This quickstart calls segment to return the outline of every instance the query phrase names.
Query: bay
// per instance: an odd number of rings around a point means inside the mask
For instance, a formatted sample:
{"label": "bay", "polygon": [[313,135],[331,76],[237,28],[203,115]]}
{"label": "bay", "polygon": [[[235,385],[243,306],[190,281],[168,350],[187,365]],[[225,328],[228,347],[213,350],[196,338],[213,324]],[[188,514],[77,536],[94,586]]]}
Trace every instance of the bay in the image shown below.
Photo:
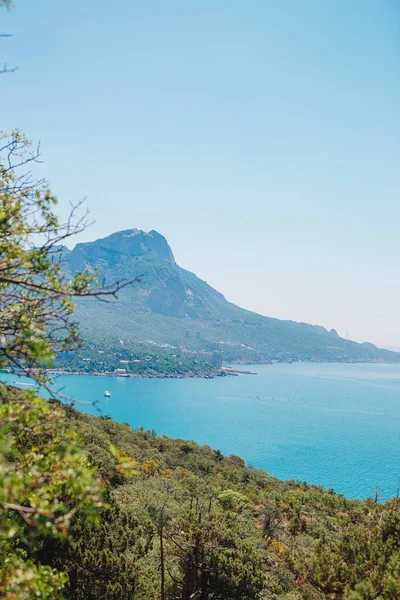
{"label": "bay", "polygon": [[[373,496],[377,489],[382,500],[396,494],[400,475],[400,365],[376,364],[325,364],[296,363],[292,364],[254,365],[244,367],[258,374],[212,379],[139,379],[86,376],[58,376],[55,386],[82,403],[98,401],[101,413],[92,405],[76,404],[77,409],[97,414],[109,415],[114,419],[134,427],[154,428],[158,434],[193,440],[220,450],[225,454],[236,454],[255,467],[264,469],[270,474],[281,479],[294,479],[330,488],[350,498]],[[15,375],[1,374],[1,379],[9,384],[17,380]],[[107,388],[110,398],[102,396]],[[18,382],[29,381],[22,378]]]}

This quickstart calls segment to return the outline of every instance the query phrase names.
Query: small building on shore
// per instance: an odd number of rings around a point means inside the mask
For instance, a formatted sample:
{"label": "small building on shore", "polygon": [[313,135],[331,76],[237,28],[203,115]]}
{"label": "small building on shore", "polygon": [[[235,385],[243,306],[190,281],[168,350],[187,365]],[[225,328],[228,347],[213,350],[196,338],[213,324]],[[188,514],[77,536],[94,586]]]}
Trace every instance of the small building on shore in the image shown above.
{"label": "small building on shore", "polygon": [[127,373],[127,372],[126,368],[119,368],[115,369],[114,373],[117,375],[126,375]]}

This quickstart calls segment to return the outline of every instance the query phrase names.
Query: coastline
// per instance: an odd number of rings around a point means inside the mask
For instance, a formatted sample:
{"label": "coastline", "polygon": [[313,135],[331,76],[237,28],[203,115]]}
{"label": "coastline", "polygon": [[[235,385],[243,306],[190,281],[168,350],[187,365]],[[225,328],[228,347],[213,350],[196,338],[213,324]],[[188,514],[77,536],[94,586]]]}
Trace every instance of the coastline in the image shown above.
{"label": "coastline", "polygon": [[[117,373],[114,371],[106,371],[102,372],[94,371],[90,372],[86,371],[72,371],[61,369],[48,369],[45,374],[58,376],[59,375],[66,376],[70,375],[79,376],[112,377],[121,378],[144,379],[213,379],[217,377],[228,377],[244,375],[258,375],[253,371],[234,368],[230,366],[225,366],[210,372],[202,374],[189,371],[185,373],[161,373],[157,372],[131,373]],[[311,360],[291,360],[277,361],[279,360],[264,361],[257,363],[238,360],[229,364],[244,367],[248,365],[257,366],[272,366],[278,364],[338,364],[400,364],[396,362],[379,360],[351,360],[341,361]],[[18,376],[27,376],[23,373],[18,374],[11,369],[3,368],[0,373],[9,373]]]}
{"label": "coastline", "polygon": [[[108,377],[142,379],[185,379],[189,378],[202,379],[213,379],[217,377],[227,377],[243,375],[257,375],[257,373],[249,371],[233,369],[229,367],[222,367],[222,368],[212,373],[200,374],[191,372],[185,373],[145,373],[137,374],[129,373],[101,372],[68,371],[61,369],[50,369],[46,371],[46,375],[56,375],[69,376],[67,375],[82,376]],[[3,369],[0,372],[9,373],[18,376],[18,373],[8,369]],[[19,376],[26,376],[22,372]]]}
{"label": "coastline", "polygon": [[[224,366],[211,372],[202,374],[189,371],[185,373],[161,373],[157,372],[131,373],[117,373],[114,371],[106,371],[102,372],[94,371],[72,371],[61,369],[47,369],[46,375],[65,376],[71,375],[78,376],[84,376],[107,377],[141,379],[213,379],[217,377],[228,377],[244,375],[258,375],[253,371],[234,368],[230,366]],[[244,361],[239,361],[231,362],[230,365],[237,365],[243,367],[247,365],[258,366],[272,366],[278,364],[360,364],[400,364],[396,362],[377,360],[350,360],[342,361],[310,360],[296,360],[298,361],[287,360],[283,361],[274,360],[257,363]],[[23,373],[17,374],[13,369],[0,369],[0,373],[8,373],[17,376],[27,376]]]}

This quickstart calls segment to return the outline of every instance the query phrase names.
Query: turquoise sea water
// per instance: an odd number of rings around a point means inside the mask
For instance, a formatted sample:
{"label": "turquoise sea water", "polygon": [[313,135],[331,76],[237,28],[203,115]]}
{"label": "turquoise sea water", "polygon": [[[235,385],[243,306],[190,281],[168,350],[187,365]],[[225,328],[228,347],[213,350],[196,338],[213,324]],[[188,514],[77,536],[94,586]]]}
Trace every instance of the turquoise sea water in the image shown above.
{"label": "turquoise sea water", "polygon": [[[306,364],[299,363],[248,367],[258,375],[207,379],[136,379],[84,376],[60,376],[55,387],[64,387],[64,392],[84,402],[100,401],[101,411],[118,421],[155,430],[160,434],[194,440],[220,450],[226,454],[233,453],[240,455],[246,462],[282,479],[295,479],[325,486],[349,497],[365,497],[373,494],[377,487],[383,500],[397,492],[400,474],[400,365]],[[98,414],[93,406],[77,405],[79,409]],[[2,375],[2,379],[10,383],[16,380],[16,376]],[[111,398],[103,398],[105,389],[110,390]]]}

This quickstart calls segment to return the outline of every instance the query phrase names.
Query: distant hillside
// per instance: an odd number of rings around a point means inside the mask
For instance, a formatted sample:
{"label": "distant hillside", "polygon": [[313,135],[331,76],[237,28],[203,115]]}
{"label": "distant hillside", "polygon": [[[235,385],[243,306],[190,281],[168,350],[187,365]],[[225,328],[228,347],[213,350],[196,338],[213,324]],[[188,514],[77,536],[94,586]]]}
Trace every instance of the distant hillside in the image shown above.
{"label": "distant hillside", "polygon": [[167,344],[176,347],[183,346],[188,349],[207,350],[217,349],[223,351],[225,360],[254,362],[277,361],[377,361],[400,362],[400,353],[380,349],[369,343],[361,344],[340,338],[334,329],[329,332],[324,327],[266,317],[243,309],[227,301],[223,295],[193,274],[179,267],[176,263],[171,249],[165,238],[155,231],[146,232],[133,229],[116,233],[94,242],[77,244],[72,251],[65,249],[64,257],[71,272],[81,269],[97,269],[102,277],[109,281],[141,276],[141,281],[122,291],[117,303],[103,303],[93,300],[84,299],[77,305],[77,314],[85,339],[95,343],[110,342],[130,344],[144,343]]}

